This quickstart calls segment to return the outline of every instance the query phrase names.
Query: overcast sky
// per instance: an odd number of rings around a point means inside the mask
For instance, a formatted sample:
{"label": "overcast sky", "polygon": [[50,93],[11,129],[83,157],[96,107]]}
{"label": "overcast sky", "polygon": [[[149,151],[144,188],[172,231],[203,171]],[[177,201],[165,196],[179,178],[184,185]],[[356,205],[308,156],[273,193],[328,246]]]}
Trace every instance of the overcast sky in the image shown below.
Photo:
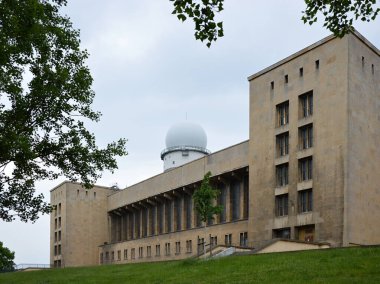
{"label": "overcast sky", "polygon": [[[103,146],[122,137],[128,139],[128,156],[118,159],[119,169],[114,174],[104,173],[98,184],[108,186],[116,183],[123,188],[161,172],[163,167],[159,154],[165,147],[165,135],[171,125],[186,119],[202,125],[208,136],[208,149],[216,151],[248,139],[248,76],[331,34],[323,28],[321,23],[312,26],[304,25],[300,19],[304,8],[304,0],[281,1],[277,0],[260,1],[256,0],[226,0],[225,10],[220,17],[224,22],[225,37],[214,43],[210,49],[194,39],[192,22],[181,24],[171,12],[173,8],[170,0],[116,0],[104,1],[82,0],[69,0],[68,6],[64,11],[81,32],[82,46],[89,51],[90,57],[88,61],[94,80],[93,88],[96,93],[94,109],[103,113],[100,123],[87,125],[95,133],[99,145]],[[0,222],[0,241],[16,253],[15,263],[49,263],[49,216],[42,216],[35,224],[27,224],[16,221],[9,223]],[[380,48],[380,27],[378,19],[376,23],[356,24],[357,29],[376,46]],[[49,200],[49,190],[62,180],[38,182],[38,190]]]}

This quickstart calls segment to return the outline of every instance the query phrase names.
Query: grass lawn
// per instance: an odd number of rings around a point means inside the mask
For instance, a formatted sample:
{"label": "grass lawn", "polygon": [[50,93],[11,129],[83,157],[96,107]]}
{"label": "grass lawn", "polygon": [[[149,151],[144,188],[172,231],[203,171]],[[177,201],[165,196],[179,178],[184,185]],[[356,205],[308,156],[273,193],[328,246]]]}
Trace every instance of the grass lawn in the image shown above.
{"label": "grass lawn", "polygon": [[380,283],[380,247],[367,247],[359,248],[353,248],[335,249],[255,255],[235,256],[207,261],[192,260],[152,263],[113,265],[91,267],[56,269],[37,271],[6,273],[0,274],[0,283],[37,283],[41,284],[60,283]]}

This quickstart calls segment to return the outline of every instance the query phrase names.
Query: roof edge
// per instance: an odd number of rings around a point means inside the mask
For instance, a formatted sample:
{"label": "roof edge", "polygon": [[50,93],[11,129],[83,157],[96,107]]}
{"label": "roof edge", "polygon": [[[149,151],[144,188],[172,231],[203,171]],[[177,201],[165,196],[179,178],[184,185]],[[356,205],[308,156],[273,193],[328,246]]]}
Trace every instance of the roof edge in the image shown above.
{"label": "roof edge", "polygon": [[[316,42],[285,58],[265,68],[260,71],[255,73],[247,78],[249,82],[250,81],[256,78],[261,76],[266,73],[302,55],[328,42],[338,37],[332,34]],[[348,34],[350,34],[355,36],[366,45],[373,51],[378,55],[380,56],[380,50],[355,29]]]}

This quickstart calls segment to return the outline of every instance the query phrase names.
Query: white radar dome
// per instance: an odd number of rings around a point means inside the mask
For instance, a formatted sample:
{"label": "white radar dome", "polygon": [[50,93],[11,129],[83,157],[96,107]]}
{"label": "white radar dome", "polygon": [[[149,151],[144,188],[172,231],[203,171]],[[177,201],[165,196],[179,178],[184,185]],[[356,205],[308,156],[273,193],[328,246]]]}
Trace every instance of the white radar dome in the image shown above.
{"label": "white radar dome", "polygon": [[183,122],[174,125],[170,128],[166,136],[166,147],[168,148],[182,146],[190,146],[202,148],[206,149],[207,145],[207,136],[203,128],[199,125],[194,123],[188,122]]}

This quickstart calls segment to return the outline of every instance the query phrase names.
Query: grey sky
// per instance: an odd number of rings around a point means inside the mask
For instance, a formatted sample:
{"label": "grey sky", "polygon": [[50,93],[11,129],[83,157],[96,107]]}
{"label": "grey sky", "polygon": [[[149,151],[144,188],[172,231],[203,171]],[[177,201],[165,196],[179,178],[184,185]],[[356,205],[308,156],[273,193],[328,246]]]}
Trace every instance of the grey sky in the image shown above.
{"label": "grey sky", "polygon": [[[71,0],[65,10],[72,20],[75,27],[81,30],[82,46],[90,52],[89,64],[94,78],[94,89],[96,93],[94,108],[104,113],[100,123],[87,125],[96,134],[99,146],[123,137],[127,138],[129,155],[119,160],[119,170],[113,175],[106,172],[97,184],[109,186],[117,182],[121,188],[162,172],[160,153],[165,147],[165,134],[172,124],[185,120],[186,112],[189,121],[200,123],[208,134],[208,149],[215,151],[248,139],[248,76],[317,41],[330,34],[320,23],[313,26],[304,25],[300,19],[304,8],[303,0],[280,1],[276,0],[257,1],[253,0],[226,0],[225,9],[221,16],[225,26],[225,36],[209,48],[194,39],[192,22],[182,24],[171,14],[172,4],[167,0],[115,0],[109,1]],[[16,253],[16,263],[49,263],[49,216],[43,216],[34,224],[25,224],[17,221],[10,223],[0,222],[0,240]],[[356,24],[357,29],[376,46],[380,47],[380,27],[378,19],[376,23]],[[56,181],[39,182],[38,187],[49,199],[49,190],[64,179]]]}

